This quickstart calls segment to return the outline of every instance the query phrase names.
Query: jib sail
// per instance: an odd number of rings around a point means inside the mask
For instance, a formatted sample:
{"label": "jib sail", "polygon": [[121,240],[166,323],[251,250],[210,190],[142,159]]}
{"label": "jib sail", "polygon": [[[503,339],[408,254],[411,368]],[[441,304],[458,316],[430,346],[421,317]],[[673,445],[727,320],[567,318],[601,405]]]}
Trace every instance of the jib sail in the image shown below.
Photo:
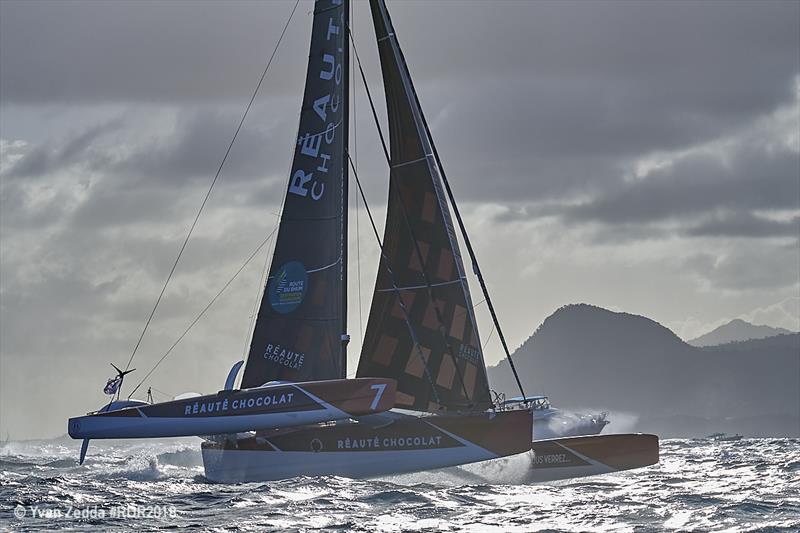
{"label": "jib sail", "polygon": [[273,258],[255,326],[242,382],[242,388],[255,387],[272,380],[304,381],[345,378],[346,277],[347,169],[345,157],[348,141],[348,0],[317,0],[315,4],[307,75],[295,152]]}

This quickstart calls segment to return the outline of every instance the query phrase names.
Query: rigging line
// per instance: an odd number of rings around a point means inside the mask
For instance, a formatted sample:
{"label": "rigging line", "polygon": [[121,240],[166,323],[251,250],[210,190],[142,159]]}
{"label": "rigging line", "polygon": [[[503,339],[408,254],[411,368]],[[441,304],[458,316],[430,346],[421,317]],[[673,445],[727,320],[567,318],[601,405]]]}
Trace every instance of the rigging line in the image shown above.
{"label": "rigging line", "polygon": [[483,346],[483,350],[485,351],[485,349],[488,345],[488,344],[491,339],[493,334],[496,330],[496,329],[493,323],[493,326]]}
{"label": "rigging line", "polygon": [[168,393],[160,390],[156,388],[151,386],[152,387],[149,387],[152,391],[162,395],[165,397],[170,398],[174,398],[174,395]]}
{"label": "rigging line", "polygon": [[[425,270],[425,262],[422,256],[418,241],[411,226],[406,207],[399,190],[395,188],[396,194],[402,209],[402,213],[413,242],[416,255],[419,261],[423,279],[428,289],[428,297],[434,309],[439,326],[439,331],[443,338],[445,345],[445,350],[451,358],[457,375],[461,384],[464,395],[468,402],[471,402],[462,373],[447,334],[442,315],[436,300],[433,294],[433,290]],[[350,32],[351,42],[365,89],[370,105],[376,127],[378,131],[384,153],[390,172],[390,181],[393,174],[393,167],[387,146],[373,101],[353,38],[351,30]],[[398,299],[403,305],[398,292]]]}
{"label": "rigging line", "polygon": [[258,246],[251,254],[248,258],[230,279],[225,284],[205,307],[197,316],[180,336],[142,379],[131,392],[128,396],[129,400],[136,391],[166,358],[188,333],[193,327],[213,305],[250,262],[270,240],[274,234],[276,230],[273,230]]}
{"label": "rigging line", "polygon": [[179,261],[187,245],[215,185],[221,173],[223,167],[231,151],[233,145],[240,131],[271,65],[300,1],[297,0],[281,33],[254,91],[223,157],[186,237],[181,247],[164,284],[126,365],[125,370],[128,370],[158,307],[168,285],[175,271]]}
{"label": "rigging line", "polygon": [[363,340],[364,342],[363,331],[362,293],[361,263],[360,248],[360,230],[359,223],[360,215],[358,203],[358,195],[356,191],[354,191],[356,211],[356,235],[357,281],[357,288],[359,319],[360,342],[363,347]]}
{"label": "rigging line", "polygon": [[390,157],[384,135],[379,123],[375,106],[367,83],[365,74],[355,44],[352,32],[352,30],[348,27],[351,43],[365,89],[373,116],[375,118],[375,122],[378,132],[386,160],[390,162]]}
{"label": "rigging line", "polygon": [[378,243],[381,253],[381,257],[385,265],[397,297],[399,306],[402,312],[413,343],[423,364],[425,375],[437,404],[441,405],[441,402],[428,367],[428,362],[424,355],[415,330],[410,320],[409,314],[396,283],[393,270],[387,256],[384,251],[383,244],[379,235],[362,187],[351,158],[348,151],[347,157],[351,167],[360,193],[371,224],[374,235]]}
{"label": "rigging line", "polygon": [[[421,119],[433,151],[436,162],[449,199],[473,264],[473,269],[478,279],[503,348],[508,360],[518,387],[524,399],[525,395],[520,378],[516,369],[494,308],[474,251],[452,191],[444,170],[438,151],[432,137],[427,121],[424,116],[417,92],[409,76],[409,84],[419,110]],[[404,67],[408,73],[408,67],[402,49],[398,46],[397,48]]]}
{"label": "rigging line", "polygon": [[[248,341],[252,336],[257,314],[259,310],[259,306],[262,295],[262,286],[266,284],[266,277],[268,273],[270,255],[269,248],[265,256],[264,261],[258,281],[258,290],[256,291],[256,295],[249,319],[248,328],[245,334],[246,335],[243,344],[242,357],[243,361],[247,357],[248,347]],[[276,225],[273,229],[273,234],[277,227],[278,223]]]}
{"label": "rigging line", "polygon": [[[459,279],[427,285],[421,285],[407,286],[397,287],[398,290],[404,290],[402,291],[410,290],[425,289],[423,288],[446,286],[461,283],[460,277]],[[376,288],[375,291],[378,292],[389,292],[394,290],[393,288],[381,289]]]}
{"label": "rigging line", "polygon": [[340,264],[342,260],[342,259],[341,255],[336,261],[328,265],[321,267],[315,269],[307,270],[307,274],[318,272],[328,269]]}

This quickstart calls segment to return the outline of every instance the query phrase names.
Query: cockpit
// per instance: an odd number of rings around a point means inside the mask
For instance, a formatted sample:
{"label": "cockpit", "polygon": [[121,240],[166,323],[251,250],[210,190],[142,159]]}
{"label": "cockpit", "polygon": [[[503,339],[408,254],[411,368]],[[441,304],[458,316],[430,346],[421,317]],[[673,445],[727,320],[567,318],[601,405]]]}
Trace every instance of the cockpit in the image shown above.
{"label": "cockpit", "polygon": [[529,396],[523,397],[519,396],[508,399],[502,402],[502,406],[507,408],[515,405],[528,403],[533,410],[547,410],[551,408],[550,402],[547,396]]}

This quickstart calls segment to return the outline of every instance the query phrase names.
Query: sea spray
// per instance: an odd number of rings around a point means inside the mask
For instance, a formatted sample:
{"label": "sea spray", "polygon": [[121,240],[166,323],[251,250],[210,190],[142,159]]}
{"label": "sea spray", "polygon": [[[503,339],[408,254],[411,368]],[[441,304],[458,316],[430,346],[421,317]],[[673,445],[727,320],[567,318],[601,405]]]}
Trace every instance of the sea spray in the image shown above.
{"label": "sea spray", "polygon": [[640,418],[638,414],[627,412],[612,411],[608,413],[608,419],[610,422],[605,431],[609,433],[625,433],[634,432],[637,424]]}

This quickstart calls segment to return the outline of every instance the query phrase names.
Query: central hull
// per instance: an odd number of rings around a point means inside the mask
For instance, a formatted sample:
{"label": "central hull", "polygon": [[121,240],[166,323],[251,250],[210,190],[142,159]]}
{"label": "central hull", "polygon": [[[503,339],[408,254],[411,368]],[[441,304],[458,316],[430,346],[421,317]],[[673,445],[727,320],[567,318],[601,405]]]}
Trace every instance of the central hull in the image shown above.
{"label": "central hull", "polygon": [[421,416],[390,412],[357,422],[313,427],[218,442],[205,441],[201,447],[206,476],[211,481],[227,483],[276,480],[304,475],[309,476],[333,475],[354,478],[361,478],[406,473],[471,463],[530,451],[531,413],[524,410],[507,412]]}

